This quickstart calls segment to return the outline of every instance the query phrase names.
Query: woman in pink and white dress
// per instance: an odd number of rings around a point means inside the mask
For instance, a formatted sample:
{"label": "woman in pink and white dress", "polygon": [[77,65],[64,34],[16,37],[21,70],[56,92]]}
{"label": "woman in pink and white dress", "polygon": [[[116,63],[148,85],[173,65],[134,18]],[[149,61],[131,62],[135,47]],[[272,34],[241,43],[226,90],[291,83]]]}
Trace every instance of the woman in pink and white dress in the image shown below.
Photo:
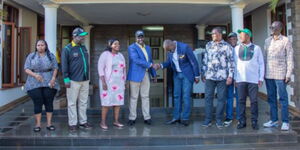
{"label": "woman in pink and white dress", "polygon": [[100,96],[102,108],[102,111],[100,127],[103,129],[108,129],[108,126],[106,124],[106,119],[107,113],[110,107],[113,107],[114,113],[114,121],[113,125],[119,127],[125,126],[119,122],[119,118],[120,106],[124,104],[124,97],[126,78],[126,65],[124,56],[119,52],[120,48],[120,42],[116,39],[112,39],[108,41],[108,46],[104,52],[101,55],[98,62],[98,70],[100,81],[99,80],[100,90]]}

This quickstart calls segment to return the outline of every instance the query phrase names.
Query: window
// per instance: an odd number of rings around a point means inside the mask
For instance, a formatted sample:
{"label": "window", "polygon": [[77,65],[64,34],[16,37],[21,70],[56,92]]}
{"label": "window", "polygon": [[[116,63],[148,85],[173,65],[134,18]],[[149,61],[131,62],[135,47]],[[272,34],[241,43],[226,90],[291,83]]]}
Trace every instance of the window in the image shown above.
{"label": "window", "polygon": [[3,46],[2,53],[3,54],[2,61],[3,66],[2,69],[2,87],[6,88],[9,87],[13,87],[16,82],[16,75],[15,71],[16,67],[16,54],[15,50],[16,44],[16,34],[17,30],[16,26],[18,23],[18,16],[19,10],[11,6],[4,4],[3,9],[3,39],[2,48]]}
{"label": "window", "polygon": [[12,87],[14,83],[14,23],[8,23],[4,22],[3,25],[4,29],[3,30],[4,34],[3,43],[3,55],[2,64],[3,62],[2,79],[3,87]]}
{"label": "window", "polygon": [[272,10],[271,15],[271,22],[278,21],[282,22],[284,27],[283,28],[282,33],[283,35],[287,35],[286,19],[286,9],[285,4],[283,4],[277,7],[276,8],[275,14]]}
{"label": "window", "polygon": [[6,22],[11,22],[15,24],[17,27],[19,23],[18,19],[19,15],[19,13],[18,9],[9,5],[5,4],[4,3],[3,10],[3,21]]}

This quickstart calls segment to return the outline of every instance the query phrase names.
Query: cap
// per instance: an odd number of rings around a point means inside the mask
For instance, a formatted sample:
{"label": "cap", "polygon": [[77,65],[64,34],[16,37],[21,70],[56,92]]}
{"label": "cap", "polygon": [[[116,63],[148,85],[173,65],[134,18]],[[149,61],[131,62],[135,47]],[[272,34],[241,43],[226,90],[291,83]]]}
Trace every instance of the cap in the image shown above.
{"label": "cap", "polygon": [[75,36],[85,36],[89,34],[83,30],[84,29],[77,27],[79,28],[75,28],[72,33],[74,37]]}
{"label": "cap", "polygon": [[237,34],[234,32],[230,32],[232,33],[229,33],[227,37],[229,38],[232,37],[237,37]]}
{"label": "cap", "polygon": [[135,35],[136,37],[143,36],[144,36],[144,32],[141,30],[137,30],[139,31],[136,31]]}
{"label": "cap", "polygon": [[252,33],[249,29],[245,28],[243,29],[239,29],[238,32],[239,33],[243,32],[247,34],[251,37],[252,37]]}

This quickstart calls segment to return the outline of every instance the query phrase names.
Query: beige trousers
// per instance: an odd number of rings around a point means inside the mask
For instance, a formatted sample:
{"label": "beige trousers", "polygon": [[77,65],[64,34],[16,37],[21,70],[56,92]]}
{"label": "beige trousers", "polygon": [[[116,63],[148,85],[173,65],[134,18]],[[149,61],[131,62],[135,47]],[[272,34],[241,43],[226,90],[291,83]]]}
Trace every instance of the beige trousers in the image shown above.
{"label": "beige trousers", "polygon": [[[67,89],[67,93],[68,111],[68,115],[69,125],[72,126],[77,125],[78,121],[78,117],[79,115],[79,123],[82,124],[87,123],[87,117],[86,113],[88,100],[89,88],[89,81],[85,81],[79,82],[75,81],[71,81],[70,86],[72,87],[68,88]],[[78,108],[78,114],[77,116],[77,106]],[[77,104],[78,102],[78,106]]]}
{"label": "beige trousers", "polygon": [[136,120],[137,116],[137,105],[139,93],[140,93],[142,102],[142,111],[144,119],[145,120],[151,119],[150,112],[150,102],[149,97],[150,85],[150,81],[148,72],[146,72],[143,80],[141,81],[143,82],[136,82],[130,81],[130,101],[129,110],[130,112],[129,116],[129,120]]}

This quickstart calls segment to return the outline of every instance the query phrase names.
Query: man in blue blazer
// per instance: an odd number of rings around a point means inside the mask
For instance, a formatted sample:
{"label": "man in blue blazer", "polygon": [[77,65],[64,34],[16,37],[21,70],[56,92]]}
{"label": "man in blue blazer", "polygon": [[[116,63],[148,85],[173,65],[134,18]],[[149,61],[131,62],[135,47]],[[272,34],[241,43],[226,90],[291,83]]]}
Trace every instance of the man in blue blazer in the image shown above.
{"label": "man in blue blazer", "polygon": [[131,81],[130,82],[130,102],[129,109],[130,111],[128,125],[132,126],[133,125],[135,124],[135,121],[137,117],[137,111],[136,113],[137,104],[139,93],[139,91],[141,96],[142,102],[142,110],[145,124],[151,125],[150,106],[149,94],[150,88],[150,75],[154,78],[155,83],[156,81],[156,72],[154,68],[153,67],[154,65],[152,59],[151,51],[149,46],[145,45],[144,40],[144,32],[140,30],[139,30],[135,32],[136,42],[129,46],[128,50],[129,60],[129,68],[127,80]]}
{"label": "man in blue blazer", "polygon": [[[180,121],[183,125],[188,126],[189,124],[189,120],[191,109],[191,100],[190,102],[192,86],[193,86],[193,82],[199,83],[200,74],[198,63],[195,57],[191,48],[187,44],[175,41],[165,40],[163,45],[164,49],[168,51],[167,61],[159,65],[155,63],[154,68],[158,69],[159,68],[172,68],[174,73],[173,77],[174,83],[174,102],[173,119],[166,124],[174,124]],[[183,104],[183,110],[181,109]]]}

